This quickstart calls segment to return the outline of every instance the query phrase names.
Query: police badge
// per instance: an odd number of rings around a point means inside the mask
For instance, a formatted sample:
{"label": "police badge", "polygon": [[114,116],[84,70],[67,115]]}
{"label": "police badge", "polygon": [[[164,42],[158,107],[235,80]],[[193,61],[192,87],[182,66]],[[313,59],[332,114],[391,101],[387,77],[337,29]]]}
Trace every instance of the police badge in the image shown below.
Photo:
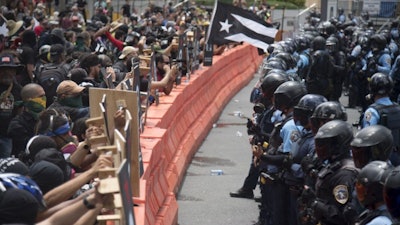
{"label": "police badge", "polygon": [[300,137],[301,136],[299,132],[297,130],[293,130],[290,135],[290,139],[292,142],[293,143],[297,141]]}
{"label": "police badge", "polygon": [[339,204],[343,204],[347,203],[348,199],[349,199],[349,195],[347,186],[343,185],[337,185],[333,190],[333,194],[337,202],[341,203]]}
{"label": "police badge", "polygon": [[368,110],[365,114],[365,121],[370,122],[370,121],[372,117],[372,113],[369,111]]}

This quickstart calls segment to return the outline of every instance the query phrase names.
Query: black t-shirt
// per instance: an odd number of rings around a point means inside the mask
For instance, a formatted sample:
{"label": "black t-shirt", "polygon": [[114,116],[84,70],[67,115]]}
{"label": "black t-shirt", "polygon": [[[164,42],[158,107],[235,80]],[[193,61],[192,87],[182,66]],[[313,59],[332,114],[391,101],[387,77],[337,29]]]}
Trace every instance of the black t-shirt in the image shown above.
{"label": "black t-shirt", "polygon": [[18,83],[22,86],[27,85],[25,84],[31,83],[31,80],[28,74],[27,70],[27,66],[28,64],[35,65],[35,52],[31,47],[24,45],[17,49],[17,51],[19,54],[19,59],[21,64],[25,66],[25,68],[18,72],[16,76]]}
{"label": "black t-shirt", "polygon": [[122,7],[122,12],[123,16],[128,17],[130,17],[130,5],[128,4],[124,4]]}
{"label": "black t-shirt", "polygon": [[77,3],[76,1],[78,8],[84,8],[87,4],[88,3],[84,0],[77,0]]}

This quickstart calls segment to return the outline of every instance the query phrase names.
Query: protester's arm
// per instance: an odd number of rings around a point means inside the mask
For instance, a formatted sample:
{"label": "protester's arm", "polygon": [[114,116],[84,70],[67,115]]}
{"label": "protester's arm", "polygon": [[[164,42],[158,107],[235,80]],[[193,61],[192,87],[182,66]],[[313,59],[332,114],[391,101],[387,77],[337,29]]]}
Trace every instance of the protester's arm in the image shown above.
{"label": "protester's arm", "polygon": [[112,167],[112,160],[111,156],[104,155],[100,155],[92,167],[88,170],[82,173],[78,176],[55,188],[50,191],[44,195],[44,199],[48,207],[52,207],[68,199],[75,194],[75,192],[81,188],[85,184],[97,176],[97,173],[99,169],[107,167]]}
{"label": "protester's arm", "polygon": [[[37,217],[36,222],[40,222],[48,218],[60,210],[65,208],[70,205],[76,203],[74,202],[82,201],[83,197],[83,195],[81,195],[73,199],[65,201],[53,207],[49,208],[42,212],[39,212],[38,216]],[[87,193],[93,193],[94,189],[92,190],[88,190]]]}
{"label": "protester's arm", "polygon": [[166,70],[166,74],[164,77],[161,81],[155,81],[151,82],[151,89],[156,89],[163,88],[165,94],[168,95],[169,95],[172,90],[175,79],[177,74],[177,70],[178,70],[176,65],[174,65],[170,70],[167,65],[168,69]]}
{"label": "protester's arm", "polygon": [[27,70],[28,75],[30,80],[32,81],[34,80],[34,76],[33,72],[35,68],[35,65],[33,64],[26,64]]}
{"label": "protester's arm", "polygon": [[94,37],[95,39],[100,36],[103,35],[105,35],[110,42],[115,46],[117,47],[119,51],[122,51],[124,47],[124,42],[120,41],[113,37],[109,31],[110,27],[110,25],[106,25],[106,26],[100,29],[95,33]]}
{"label": "protester's arm", "polygon": [[[59,225],[82,224],[93,224],[95,221],[97,216],[101,211],[103,207],[103,203],[112,199],[112,195],[102,195],[97,192],[89,195],[84,194],[83,200],[77,201],[73,204],[70,205],[54,214],[47,219],[37,224],[38,225],[51,225],[55,224]],[[80,223],[75,223],[78,221]]]}

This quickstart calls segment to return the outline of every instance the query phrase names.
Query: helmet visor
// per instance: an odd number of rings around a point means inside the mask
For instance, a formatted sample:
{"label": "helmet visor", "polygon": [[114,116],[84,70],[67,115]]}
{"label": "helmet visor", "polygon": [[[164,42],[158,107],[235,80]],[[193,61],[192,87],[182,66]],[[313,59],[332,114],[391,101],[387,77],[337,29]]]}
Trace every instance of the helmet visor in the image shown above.
{"label": "helmet visor", "polygon": [[301,126],[306,127],[309,123],[309,119],[312,113],[311,111],[298,108],[294,108],[293,117],[294,120],[297,125],[299,123]]}
{"label": "helmet visor", "polygon": [[355,165],[357,168],[361,168],[368,164],[370,160],[370,147],[353,147],[355,146],[351,147],[352,154]]}
{"label": "helmet visor", "polygon": [[317,155],[319,159],[324,160],[328,159],[330,156],[330,151],[332,146],[331,141],[330,139],[315,139],[315,148]]}

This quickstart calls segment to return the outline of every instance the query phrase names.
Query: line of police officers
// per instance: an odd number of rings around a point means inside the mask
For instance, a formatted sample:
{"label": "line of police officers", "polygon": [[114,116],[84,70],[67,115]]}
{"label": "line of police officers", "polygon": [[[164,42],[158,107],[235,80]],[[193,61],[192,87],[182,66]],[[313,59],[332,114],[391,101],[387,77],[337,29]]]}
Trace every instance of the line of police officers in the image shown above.
{"label": "line of police officers", "polygon": [[[392,100],[397,100],[397,93],[392,89],[397,86],[398,64],[400,60],[393,44],[397,46],[398,36],[397,22],[392,23],[392,31],[382,34],[371,33],[372,29],[367,27],[362,30],[343,28],[341,32],[336,29],[340,26],[331,22],[321,22],[318,30],[310,26],[301,34],[295,37],[272,45],[263,63],[262,77],[251,94],[251,101],[255,103],[253,120],[249,120],[247,125],[253,152],[253,160],[250,171],[257,172],[262,196],[258,224],[267,225],[330,224],[393,224],[400,215],[400,167],[394,167],[400,164],[398,149],[400,136],[400,107]],[[359,100],[349,103],[362,106],[363,111],[358,132],[354,135],[353,127],[347,122],[347,114],[342,104],[338,101],[342,93],[342,87],[349,88],[350,96]],[[246,194],[253,186],[254,179],[246,179],[242,188],[230,196],[252,198],[253,194]]]}

